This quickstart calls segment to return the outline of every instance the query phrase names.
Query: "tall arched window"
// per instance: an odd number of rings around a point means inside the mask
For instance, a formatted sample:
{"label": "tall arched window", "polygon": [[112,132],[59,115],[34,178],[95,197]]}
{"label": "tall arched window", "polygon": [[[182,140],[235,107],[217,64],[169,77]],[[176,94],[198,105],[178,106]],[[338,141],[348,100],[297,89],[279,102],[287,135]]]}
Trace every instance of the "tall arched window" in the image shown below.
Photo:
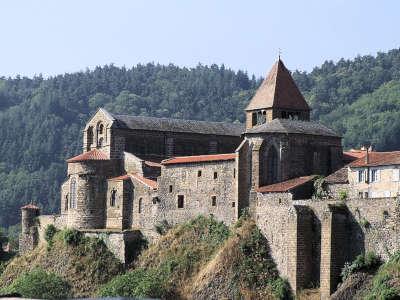
{"label": "tall arched window", "polygon": [[76,179],[74,178],[72,178],[70,184],[70,208],[77,208],[76,197],[77,199],[76,190]]}
{"label": "tall arched window", "polygon": [[272,184],[278,182],[278,163],[279,157],[277,149],[273,145],[268,148],[264,146],[260,150],[260,163],[259,176],[260,180],[259,185],[262,186]]}
{"label": "tall arched window", "polygon": [[90,151],[91,147],[91,146],[93,143],[93,128],[94,127],[90,126],[87,131],[87,151]]}
{"label": "tall arched window", "polygon": [[103,145],[104,140],[105,136],[105,132],[104,125],[100,122],[99,122],[96,127],[96,131],[97,147],[102,147]]}

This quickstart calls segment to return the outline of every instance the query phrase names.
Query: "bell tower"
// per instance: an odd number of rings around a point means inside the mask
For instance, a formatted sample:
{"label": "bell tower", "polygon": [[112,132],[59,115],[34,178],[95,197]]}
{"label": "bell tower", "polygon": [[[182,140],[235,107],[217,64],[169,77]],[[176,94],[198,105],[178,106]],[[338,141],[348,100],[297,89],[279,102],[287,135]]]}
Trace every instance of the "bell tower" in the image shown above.
{"label": "bell tower", "polygon": [[245,110],[246,114],[246,130],[267,122],[269,122],[276,118],[309,121],[310,119],[310,112],[311,110],[294,81],[291,75],[280,58],[279,58],[270,71],[258,89]]}

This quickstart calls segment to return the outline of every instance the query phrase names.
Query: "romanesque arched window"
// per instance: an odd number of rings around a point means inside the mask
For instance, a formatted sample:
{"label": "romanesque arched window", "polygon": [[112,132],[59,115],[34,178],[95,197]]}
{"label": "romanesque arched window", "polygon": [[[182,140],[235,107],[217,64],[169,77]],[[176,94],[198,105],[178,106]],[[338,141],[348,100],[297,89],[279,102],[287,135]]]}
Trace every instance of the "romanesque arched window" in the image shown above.
{"label": "romanesque arched window", "polygon": [[104,142],[105,134],[105,130],[104,125],[100,122],[99,122],[96,127],[96,131],[97,147],[102,147]]}
{"label": "romanesque arched window", "polygon": [[278,182],[278,161],[279,159],[278,150],[273,146],[268,147],[262,146],[260,150],[259,178],[260,180],[259,185],[262,186],[272,184]]}
{"label": "romanesque arched window", "polygon": [[74,178],[72,178],[70,184],[70,208],[77,208],[77,201],[76,184],[76,179]]}
{"label": "romanesque arched window", "polygon": [[87,131],[87,140],[86,145],[87,143],[87,151],[90,151],[91,147],[91,146],[93,143],[93,135],[94,137],[93,128],[94,127],[90,126]]}

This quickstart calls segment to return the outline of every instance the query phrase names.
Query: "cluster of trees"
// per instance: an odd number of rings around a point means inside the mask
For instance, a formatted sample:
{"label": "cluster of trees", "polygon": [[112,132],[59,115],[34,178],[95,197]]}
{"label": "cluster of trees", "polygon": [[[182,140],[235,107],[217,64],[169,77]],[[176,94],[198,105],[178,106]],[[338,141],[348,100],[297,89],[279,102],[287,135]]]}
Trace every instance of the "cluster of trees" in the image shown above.
{"label": "cluster of trees", "polygon": [[[59,204],[59,187],[66,174],[65,159],[79,153],[82,146],[81,130],[91,114],[99,107],[104,107],[112,112],[148,116],[234,122],[244,122],[243,110],[260,83],[260,79],[250,77],[243,71],[234,71],[218,65],[207,66],[199,65],[194,68],[182,68],[172,65],[146,64],[133,67],[129,69],[109,65],[82,72],[61,75],[45,79],[40,76],[32,78],[0,78],[0,226],[12,225],[19,221],[19,208],[22,204],[33,201],[39,204],[45,214],[57,211]],[[364,56],[351,60],[341,60],[336,63],[329,61],[309,73],[294,71],[294,78],[313,109],[313,118],[331,126],[344,136],[344,147],[357,147],[370,142],[379,150],[400,149],[400,142],[393,138],[400,131],[400,121],[397,116],[400,94],[400,50],[396,49],[376,56]]]}

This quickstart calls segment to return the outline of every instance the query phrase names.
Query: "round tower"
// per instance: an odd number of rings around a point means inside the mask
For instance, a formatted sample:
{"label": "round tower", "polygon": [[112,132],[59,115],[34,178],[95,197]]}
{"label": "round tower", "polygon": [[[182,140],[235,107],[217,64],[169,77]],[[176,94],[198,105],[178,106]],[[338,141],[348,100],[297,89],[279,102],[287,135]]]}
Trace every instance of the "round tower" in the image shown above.
{"label": "round tower", "polygon": [[29,204],[21,207],[21,212],[22,220],[21,218],[22,227],[22,231],[20,236],[19,245],[19,252],[22,254],[26,252],[34,249],[38,244],[38,232],[36,224],[37,224],[36,219],[40,214],[40,208],[33,204]]}

